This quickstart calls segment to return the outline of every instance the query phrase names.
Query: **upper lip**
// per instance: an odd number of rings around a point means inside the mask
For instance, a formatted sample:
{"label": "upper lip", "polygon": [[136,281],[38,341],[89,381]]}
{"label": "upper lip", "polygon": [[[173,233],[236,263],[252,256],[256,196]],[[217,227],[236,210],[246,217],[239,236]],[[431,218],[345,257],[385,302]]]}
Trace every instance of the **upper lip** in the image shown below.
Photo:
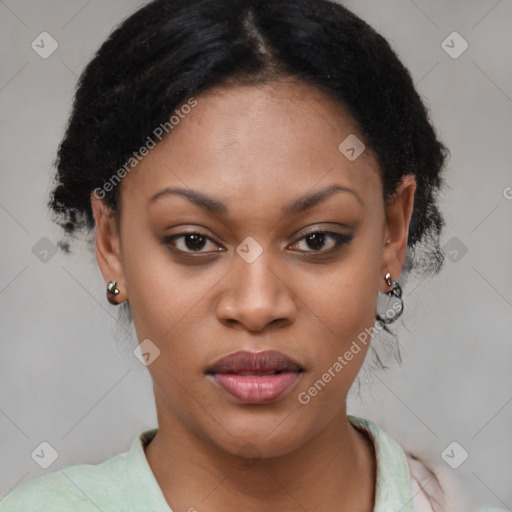
{"label": "upper lip", "polygon": [[231,373],[235,374],[248,373],[272,373],[286,371],[302,372],[304,369],[301,365],[281,352],[273,350],[259,352],[239,351],[228,355],[216,361],[207,371],[208,374],[223,373]]}

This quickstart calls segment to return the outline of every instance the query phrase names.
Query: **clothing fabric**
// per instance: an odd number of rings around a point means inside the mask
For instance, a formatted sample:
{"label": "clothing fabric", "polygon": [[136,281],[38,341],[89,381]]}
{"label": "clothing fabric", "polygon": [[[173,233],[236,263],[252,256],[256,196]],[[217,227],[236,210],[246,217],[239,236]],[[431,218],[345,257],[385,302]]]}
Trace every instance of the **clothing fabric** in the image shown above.
{"label": "clothing fabric", "polygon": [[[157,428],[141,432],[134,441],[129,450],[96,465],[86,464],[74,465],[36,478],[17,488],[0,501],[0,512],[172,512],[145,457],[144,447],[156,434]],[[428,468],[412,454],[406,453],[398,443],[375,423],[349,414],[348,419],[357,428],[367,433],[374,446],[377,470],[374,512],[506,512],[491,508],[479,509],[470,504],[461,487],[448,471],[441,467]]]}

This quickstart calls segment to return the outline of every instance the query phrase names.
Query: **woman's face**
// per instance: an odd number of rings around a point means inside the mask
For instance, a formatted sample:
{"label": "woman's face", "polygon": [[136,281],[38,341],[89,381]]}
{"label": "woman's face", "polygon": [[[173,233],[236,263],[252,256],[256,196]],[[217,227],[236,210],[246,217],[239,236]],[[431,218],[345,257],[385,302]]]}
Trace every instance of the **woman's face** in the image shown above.
{"label": "woman's face", "polygon": [[[235,455],[249,443],[263,456],[282,455],[300,447],[345,416],[346,395],[363,362],[370,340],[361,333],[373,328],[378,292],[388,290],[384,277],[388,270],[396,281],[404,258],[415,182],[407,179],[386,217],[377,163],[368,147],[356,160],[357,152],[339,144],[358,131],[342,106],[308,85],[281,82],[270,85],[216,89],[196,97],[197,104],[180,115],[169,136],[148,153],[122,181],[120,233],[116,233],[100,201],[92,196],[97,228],[97,256],[105,281],[115,280],[120,291],[118,303],[128,298],[138,339],[149,354],[148,369],[153,380],[160,428],[179,430]],[[213,366],[223,357],[242,351],[252,352],[278,351],[295,362],[297,367],[269,357],[259,366],[248,360]]]}

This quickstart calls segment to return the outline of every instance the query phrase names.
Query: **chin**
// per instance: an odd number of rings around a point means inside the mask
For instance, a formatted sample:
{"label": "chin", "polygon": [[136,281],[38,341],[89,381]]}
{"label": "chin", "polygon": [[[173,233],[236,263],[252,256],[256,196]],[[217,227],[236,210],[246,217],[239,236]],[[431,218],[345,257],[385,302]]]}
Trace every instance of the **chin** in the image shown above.
{"label": "chin", "polygon": [[[222,415],[222,426],[228,426],[225,431],[222,427],[215,428],[215,432],[205,433],[212,443],[225,452],[244,458],[252,459],[278,457],[286,455],[298,449],[309,441],[314,434],[307,431],[307,422],[298,420],[289,410],[283,408],[278,411],[263,411],[261,406],[253,406],[252,410]],[[303,425],[299,430],[298,425]]]}
{"label": "chin", "polygon": [[229,454],[240,458],[242,463],[253,463],[260,459],[269,459],[288,455],[301,447],[307,441],[295,435],[292,437],[289,432],[285,432],[275,435],[268,436],[268,432],[260,432],[259,435],[244,436],[240,435],[219,447]]}

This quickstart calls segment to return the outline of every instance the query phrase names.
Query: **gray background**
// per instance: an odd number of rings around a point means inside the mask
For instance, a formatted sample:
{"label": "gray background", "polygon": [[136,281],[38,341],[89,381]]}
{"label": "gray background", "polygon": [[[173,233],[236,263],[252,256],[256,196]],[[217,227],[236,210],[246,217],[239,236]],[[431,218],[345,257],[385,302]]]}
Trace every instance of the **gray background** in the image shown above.
{"label": "gray background", "polygon": [[[349,412],[376,421],[405,447],[421,449],[443,464],[440,453],[455,440],[470,454],[456,472],[479,502],[512,508],[512,371],[512,165],[512,78],[511,73],[512,1],[368,0],[344,2],[388,39],[411,72],[440,135],[452,152],[447,177],[449,187],[440,199],[448,223],[443,239],[448,257],[443,272],[433,279],[411,279],[405,286],[406,311],[398,329],[404,364],[376,373],[361,371],[362,395],[350,394]],[[1,153],[0,224],[1,233],[0,292],[1,343],[0,370],[0,496],[40,475],[77,463],[97,463],[128,449],[137,434],[156,425],[151,381],[145,367],[132,355],[136,337],[117,319],[118,311],[106,302],[104,284],[94,257],[83,240],[75,243],[72,257],[59,254],[41,261],[40,245],[60,239],[60,232],[50,221],[45,209],[55,154],[67,121],[77,76],[114,26],[144,2],[129,0],[5,0],[0,2],[1,73],[0,77]],[[45,440],[58,451],[58,459],[45,471],[35,463],[30,454]],[[48,59],[42,59],[30,46],[42,31],[48,31],[60,46]],[[455,30],[469,43],[469,48],[455,60],[440,45]]]}

